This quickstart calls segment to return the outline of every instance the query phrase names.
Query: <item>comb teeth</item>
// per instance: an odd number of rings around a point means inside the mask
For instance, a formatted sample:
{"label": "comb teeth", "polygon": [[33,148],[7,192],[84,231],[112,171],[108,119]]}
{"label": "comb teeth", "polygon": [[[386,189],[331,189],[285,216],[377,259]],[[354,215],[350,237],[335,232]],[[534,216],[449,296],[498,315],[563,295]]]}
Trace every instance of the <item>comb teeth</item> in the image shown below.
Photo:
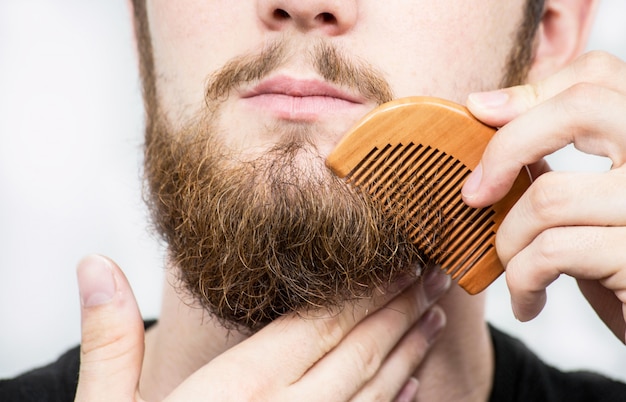
{"label": "comb teeth", "polygon": [[470,171],[469,166],[476,166],[495,130],[477,121],[464,107],[445,100],[427,97],[413,97],[396,100],[382,105],[367,115],[348,132],[327,158],[326,163],[334,173],[373,198],[391,219],[404,221],[408,239],[419,247],[428,259],[440,265],[448,273],[470,294],[481,292],[504,271],[495,251],[495,234],[506,214],[531,183],[528,171],[523,169],[507,196],[489,208],[474,209],[465,205],[461,197],[461,188]]}
{"label": "comb teeth", "polygon": [[382,205],[387,213],[399,214],[405,219],[406,231],[409,240],[419,246],[429,260],[440,265],[455,279],[460,279],[484,256],[494,248],[495,224],[493,220],[494,212],[491,208],[475,209],[466,206],[461,197],[461,187],[471,171],[457,159],[431,146],[411,143],[405,144],[388,144],[380,149],[376,146],[346,177],[346,181],[368,193],[370,197]]}

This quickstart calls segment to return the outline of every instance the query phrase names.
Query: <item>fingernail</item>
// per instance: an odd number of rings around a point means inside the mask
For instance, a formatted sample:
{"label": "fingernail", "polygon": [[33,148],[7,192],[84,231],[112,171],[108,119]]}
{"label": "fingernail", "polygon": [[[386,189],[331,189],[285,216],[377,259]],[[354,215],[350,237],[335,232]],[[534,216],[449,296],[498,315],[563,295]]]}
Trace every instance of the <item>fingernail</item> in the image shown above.
{"label": "fingernail", "polygon": [[445,316],[440,308],[431,308],[421,317],[418,323],[418,327],[420,328],[420,332],[424,335],[430,345],[436,338],[445,325]]}
{"label": "fingernail", "polygon": [[500,107],[507,103],[510,97],[507,91],[501,90],[495,90],[497,91],[479,92],[473,93],[468,96],[468,102],[478,107],[483,108],[487,108],[491,109]]}
{"label": "fingernail", "polygon": [[116,292],[116,285],[111,266],[108,260],[101,256],[94,255],[84,258],[79,264],[77,270],[77,274],[79,290],[82,307],[93,307],[108,303],[112,300]]}
{"label": "fingernail", "polygon": [[426,274],[423,285],[425,294],[428,301],[432,302],[444,293],[450,286],[451,281],[449,276],[442,271],[439,267],[432,267]]}
{"label": "fingernail", "polygon": [[477,193],[480,186],[482,180],[483,172],[482,163],[479,163],[477,167],[475,168],[466,181],[462,189],[462,195],[467,198],[471,198]]}
{"label": "fingernail", "polygon": [[396,397],[395,402],[411,402],[415,401],[415,400],[419,386],[419,381],[415,377],[411,377],[405,384],[401,390]]}

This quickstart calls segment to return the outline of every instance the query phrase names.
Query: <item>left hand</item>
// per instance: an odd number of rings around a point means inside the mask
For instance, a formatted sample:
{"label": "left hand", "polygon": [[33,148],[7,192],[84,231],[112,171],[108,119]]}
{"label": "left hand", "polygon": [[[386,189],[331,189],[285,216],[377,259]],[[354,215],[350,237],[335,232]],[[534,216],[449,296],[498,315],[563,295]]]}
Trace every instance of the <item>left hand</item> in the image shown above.
{"label": "left hand", "polygon": [[[505,195],[523,166],[528,165],[536,180],[509,213],[497,233],[497,251],[506,269],[507,283],[511,293],[513,309],[517,318],[524,321],[534,318],[542,309],[546,301],[546,287],[563,273],[576,278],[584,295],[605,323],[622,342],[626,342],[626,63],[605,53],[593,52],[581,57],[564,69],[541,82],[485,93],[471,94],[468,100],[468,108],[479,119],[489,125],[501,127],[486,148],[480,164],[467,181],[463,191],[465,203],[474,207],[483,207],[494,203]],[[613,163],[611,171],[600,173],[552,172],[541,158],[571,143],[582,152],[608,157]]]}

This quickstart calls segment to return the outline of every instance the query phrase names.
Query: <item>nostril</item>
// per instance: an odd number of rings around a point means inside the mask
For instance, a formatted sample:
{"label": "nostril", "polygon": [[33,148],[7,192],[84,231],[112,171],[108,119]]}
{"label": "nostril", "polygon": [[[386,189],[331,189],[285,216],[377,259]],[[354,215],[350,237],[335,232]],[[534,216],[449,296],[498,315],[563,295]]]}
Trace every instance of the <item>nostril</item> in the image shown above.
{"label": "nostril", "polygon": [[278,20],[285,20],[290,18],[290,17],[289,13],[282,9],[275,9],[273,13],[273,17]]}
{"label": "nostril", "polygon": [[315,18],[317,19],[325,24],[333,24],[337,23],[337,19],[336,18],[332,13],[324,12],[325,13],[321,13]]}
{"label": "nostril", "polygon": [[[271,10],[271,14],[266,14],[268,18],[271,18],[271,23],[277,24],[275,28],[280,29],[292,22],[300,29],[306,30],[319,28],[326,29],[335,29],[329,27],[335,27],[339,26],[339,21],[336,16],[337,14],[330,11],[319,12],[319,8],[316,10],[312,10],[306,7],[300,8],[294,6],[293,8],[286,7],[282,8],[276,8],[268,9],[267,11]],[[296,0],[300,2],[305,0]]]}

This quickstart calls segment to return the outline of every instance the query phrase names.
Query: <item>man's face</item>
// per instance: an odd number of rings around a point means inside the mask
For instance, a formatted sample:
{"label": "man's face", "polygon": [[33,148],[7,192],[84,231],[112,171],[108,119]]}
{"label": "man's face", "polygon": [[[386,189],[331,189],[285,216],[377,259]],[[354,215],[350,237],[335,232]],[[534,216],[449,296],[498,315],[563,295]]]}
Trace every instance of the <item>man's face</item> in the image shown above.
{"label": "man's face", "polygon": [[[322,79],[306,56],[320,40],[335,47],[347,60],[369,65],[387,82],[395,97],[418,95],[432,95],[463,102],[469,92],[497,86],[503,76],[506,62],[522,17],[523,1],[478,0],[346,1],[246,1],[154,0],[147,3],[154,54],[159,100],[171,124],[176,127],[184,123],[203,106],[205,85],[209,76],[236,57],[259,52],[273,42],[288,39],[287,61],[260,80],[244,83],[226,95],[220,116],[220,126],[228,129],[227,140],[230,146],[243,150],[265,149],[281,139],[268,135],[259,135],[266,127],[300,121],[315,130],[313,141],[325,156],[349,127],[374,106],[374,102],[347,85],[333,85],[329,88],[316,87]],[[255,91],[284,91],[291,86],[294,93],[338,91],[324,100],[281,100],[278,96],[251,97]]]}
{"label": "man's face", "polygon": [[382,217],[371,203],[332,176],[322,162],[344,133],[371,108],[392,98],[416,95],[436,96],[462,102],[469,92],[493,88],[501,84],[522,17],[523,1],[480,0],[352,1],[298,1],[152,0],[146,6],[152,49],[155,94],[147,91],[148,115],[146,166],[156,224],[169,245],[172,262],[179,269],[184,287],[206,308],[224,321],[254,329],[279,315],[306,307],[326,307],[369,294],[375,287],[386,286],[398,275],[413,272],[422,254],[400,236],[402,223]]}

